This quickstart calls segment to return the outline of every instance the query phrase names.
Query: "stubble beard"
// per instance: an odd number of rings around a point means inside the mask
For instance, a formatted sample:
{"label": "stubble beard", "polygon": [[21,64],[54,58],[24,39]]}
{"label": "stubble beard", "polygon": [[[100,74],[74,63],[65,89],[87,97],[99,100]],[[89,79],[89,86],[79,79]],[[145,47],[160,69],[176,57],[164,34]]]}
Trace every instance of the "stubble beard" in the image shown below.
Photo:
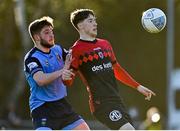
{"label": "stubble beard", "polygon": [[54,46],[54,44],[50,44],[46,41],[42,39],[41,40],[40,45],[46,48],[52,48],[50,47]]}

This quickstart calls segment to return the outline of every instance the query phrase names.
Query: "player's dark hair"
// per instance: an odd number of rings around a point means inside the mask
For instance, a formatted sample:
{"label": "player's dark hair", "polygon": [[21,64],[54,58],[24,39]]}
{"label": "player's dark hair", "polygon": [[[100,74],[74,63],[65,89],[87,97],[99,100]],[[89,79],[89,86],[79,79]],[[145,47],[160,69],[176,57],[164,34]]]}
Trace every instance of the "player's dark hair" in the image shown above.
{"label": "player's dark hair", "polygon": [[42,29],[44,26],[49,26],[54,27],[53,23],[53,19],[52,18],[48,16],[45,16],[39,19],[33,20],[35,21],[31,22],[28,28],[28,29],[30,36],[34,42],[34,40],[33,35],[39,33]]}
{"label": "player's dark hair", "polygon": [[76,10],[72,12],[70,16],[70,20],[73,26],[77,29],[78,29],[77,24],[87,18],[90,14],[94,16],[95,16],[94,13],[94,11],[89,9],[76,9]]}

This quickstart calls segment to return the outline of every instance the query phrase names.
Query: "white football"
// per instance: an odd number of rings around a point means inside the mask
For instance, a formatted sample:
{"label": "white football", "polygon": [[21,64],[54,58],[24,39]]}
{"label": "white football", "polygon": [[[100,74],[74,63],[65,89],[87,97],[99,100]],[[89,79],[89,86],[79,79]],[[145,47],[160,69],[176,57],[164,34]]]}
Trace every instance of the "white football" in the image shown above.
{"label": "white football", "polygon": [[141,20],[143,28],[149,32],[152,33],[157,33],[164,29],[164,28],[166,25],[166,17],[165,13],[161,10],[157,8],[151,8],[149,9],[144,12],[143,12]]}

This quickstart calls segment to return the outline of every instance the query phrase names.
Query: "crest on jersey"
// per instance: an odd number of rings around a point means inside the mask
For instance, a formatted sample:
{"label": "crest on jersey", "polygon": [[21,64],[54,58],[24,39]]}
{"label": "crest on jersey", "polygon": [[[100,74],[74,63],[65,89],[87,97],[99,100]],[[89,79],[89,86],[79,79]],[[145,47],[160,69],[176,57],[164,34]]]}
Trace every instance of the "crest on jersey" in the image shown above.
{"label": "crest on jersey", "polygon": [[41,121],[41,125],[44,126],[45,126],[47,122],[47,118],[42,118]]}
{"label": "crest on jersey", "polygon": [[33,71],[31,70],[35,68],[39,66],[38,65],[36,62],[32,62],[28,64],[27,67],[28,67],[30,71]]}
{"label": "crest on jersey", "polygon": [[45,60],[45,65],[48,66],[49,64],[48,60]]}
{"label": "crest on jersey", "polygon": [[56,56],[59,61],[61,61],[61,58],[59,54],[57,53],[56,52]]}
{"label": "crest on jersey", "polygon": [[102,52],[100,52],[102,51],[98,52],[99,57],[102,59],[104,58],[104,56]]}
{"label": "crest on jersey", "polygon": [[109,113],[109,118],[113,121],[117,121],[121,119],[122,118],[122,114],[117,110],[114,110]]}

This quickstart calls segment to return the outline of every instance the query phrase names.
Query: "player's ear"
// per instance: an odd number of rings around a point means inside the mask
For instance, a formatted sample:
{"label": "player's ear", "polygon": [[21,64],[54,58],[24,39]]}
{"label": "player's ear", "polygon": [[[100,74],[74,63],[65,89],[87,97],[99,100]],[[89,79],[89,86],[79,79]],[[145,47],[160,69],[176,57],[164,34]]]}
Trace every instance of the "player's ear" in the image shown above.
{"label": "player's ear", "polygon": [[40,39],[39,35],[35,34],[34,33],[33,37],[35,41],[40,41]]}
{"label": "player's ear", "polygon": [[77,24],[78,31],[79,29],[80,31],[83,27],[83,23],[81,22]]}

